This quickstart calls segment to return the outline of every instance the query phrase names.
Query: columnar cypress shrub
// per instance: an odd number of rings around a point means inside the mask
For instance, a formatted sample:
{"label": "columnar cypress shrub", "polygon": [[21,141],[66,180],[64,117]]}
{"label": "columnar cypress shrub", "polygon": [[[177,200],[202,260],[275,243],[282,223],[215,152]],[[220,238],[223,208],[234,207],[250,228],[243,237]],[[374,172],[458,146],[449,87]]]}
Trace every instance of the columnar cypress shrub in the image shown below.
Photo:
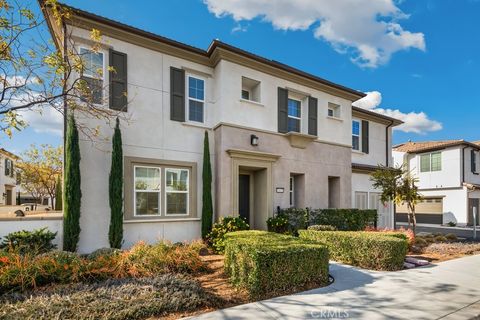
{"label": "columnar cypress shrub", "polygon": [[63,199],[62,194],[63,192],[62,187],[61,176],[59,175],[56,182],[55,199],[55,208],[53,208],[57,211],[61,211],[63,206]]}
{"label": "columnar cypress shrub", "polygon": [[76,251],[80,233],[80,215],[81,195],[80,160],[80,153],[78,132],[73,114],[68,117],[67,127],[65,153],[65,176],[64,181],[65,185],[64,192],[64,214],[63,227],[64,231],[63,246],[63,250],[72,252]]}
{"label": "columnar cypress shrub", "polygon": [[203,170],[202,175],[203,182],[202,211],[202,237],[205,238],[211,230],[212,228],[213,209],[211,183],[212,185],[212,172],[210,158],[210,154],[208,132],[205,130],[204,145]]}
{"label": "columnar cypress shrub", "polygon": [[109,199],[111,214],[109,232],[109,241],[111,248],[115,248],[120,249],[123,241],[123,214],[122,210],[123,206],[123,198],[122,194],[123,190],[123,156],[121,132],[119,125],[119,120],[117,117],[112,143],[112,154],[111,169],[109,179]]}

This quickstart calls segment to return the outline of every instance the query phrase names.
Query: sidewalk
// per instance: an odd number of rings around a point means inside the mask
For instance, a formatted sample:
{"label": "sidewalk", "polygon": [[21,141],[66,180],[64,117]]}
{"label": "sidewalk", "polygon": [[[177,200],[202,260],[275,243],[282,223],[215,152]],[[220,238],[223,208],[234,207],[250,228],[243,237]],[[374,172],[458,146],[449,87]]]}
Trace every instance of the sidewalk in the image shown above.
{"label": "sidewalk", "polygon": [[296,294],[238,306],[201,315],[195,319],[342,319],[446,319],[450,320],[461,319],[470,319],[480,314],[480,255],[476,255],[459,259],[443,262],[436,265],[397,272],[380,272],[363,270],[339,264],[331,263],[329,272],[335,277],[335,282],[330,286]]}

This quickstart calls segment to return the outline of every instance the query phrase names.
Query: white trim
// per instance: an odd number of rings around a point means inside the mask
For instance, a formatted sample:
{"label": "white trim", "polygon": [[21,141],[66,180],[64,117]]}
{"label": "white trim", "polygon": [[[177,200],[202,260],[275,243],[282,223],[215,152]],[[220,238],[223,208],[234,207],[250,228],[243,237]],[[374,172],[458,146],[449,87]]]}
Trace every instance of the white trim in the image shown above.
{"label": "white trim", "polygon": [[337,117],[332,116],[334,117],[330,116],[328,116],[325,118],[338,121],[342,122],[345,121],[341,118]]}
{"label": "white trim", "polygon": [[[162,183],[161,179],[162,175],[162,167],[156,166],[134,165],[133,168],[133,216],[136,217],[155,217],[162,216],[161,203]],[[154,169],[158,169],[159,171],[159,180],[160,178],[159,190],[137,190],[136,187],[136,167],[141,168]],[[138,192],[153,193],[158,193],[158,214],[138,215],[137,216],[136,206],[137,208],[136,201],[136,193]]]}
{"label": "white trim", "polygon": [[[98,104],[99,103],[92,103],[93,105],[98,106],[104,107],[108,104],[106,99],[105,98],[108,94],[105,89],[107,81],[106,77],[107,71],[107,66],[106,55],[104,51],[100,51],[94,52],[91,47],[89,48],[85,46],[80,45],[79,47],[78,45],[80,57],[82,55],[81,50],[83,49],[89,51],[93,53],[98,53],[102,54],[102,85],[101,89],[102,93],[102,103]],[[89,75],[84,73],[79,75],[84,76],[88,78],[96,80],[101,80],[93,75]]]}
{"label": "white trim", "polygon": [[[297,132],[301,133],[302,131],[302,116],[301,118],[302,112],[302,100],[298,100],[293,98],[287,97],[287,131],[291,131],[289,130],[288,129],[288,118],[299,120],[299,131]],[[299,103],[300,113],[300,117],[292,116],[289,114],[289,110],[288,103],[289,100],[295,101]],[[292,132],[296,132],[298,131],[294,131]]]}
{"label": "white trim", "polygon": [[254,100],[249,100],[241,98],[238,100],[243,103],[248,103],[258,106],[264,107],[265,105],[259,102],[253,101]]}
{"label": "white trim", "polygon": [[[359,142],[358,145],[358,149],[354,149],[353,144],[352,142],[352,150],[361,152],[364,153],[360,150],[362,150],[362,140],[361,136],[362,130],[362,124],[361,120],[354,118],[352,118],[352,122],[351,127],[352,137],[353,139],[353,136],[358,137]],[[353,122],[357,122],[359,125],[359,131],[358,135],[353,133]]]}
{"label": "white trim", "polygon": [[133,219],[124,220],[123,222],[124,224],[141,223],[163,222],[184,222],[195,221],[199,221],[202,219],[200,218],[184,218],[176,219],[172,218],[174,219],[142,219],[144,220],[139,219],[131,220]]}
{"label": "white trim", "polygon": [[[186,73],[186,83],[185,87],[186,93],[185,95],[186,99],[186,108],[185,112],[186,118],[186,122],[193,123],[205,123],[206,115],[206,96],[207,92],[206,91],[207,87],[206,82],[206,78],[200,76],[195,74],[190,73]],[[189,95],[189,78],[197,79],[198,80],[202,80],[204,85],[203,87],[204,95],[203,100],[192,98]],[[189,109],[189,102],[190,100],[203,103],[202,121],[200,122],[201,121],[190,120]]]}
{"label": "white trim", "polygon": [[[164,201],[165,201],[164,205],[165,211],[165,216],[188,216],[190,213],[190,208],[189,204],[190,196],[190,178],[191,170],[187,168],[173,168],[165,167],[164,170],[164,189],[165,197]],[[186,191],[167,191],[167,171],[169,171],[170,170],[181,171],[183,170],[187,171]],[[167,211],[167,194],[169,193],[174,194],[185,194],[187,195],[186,204],[186,213],[179,213],[169,214]]]}

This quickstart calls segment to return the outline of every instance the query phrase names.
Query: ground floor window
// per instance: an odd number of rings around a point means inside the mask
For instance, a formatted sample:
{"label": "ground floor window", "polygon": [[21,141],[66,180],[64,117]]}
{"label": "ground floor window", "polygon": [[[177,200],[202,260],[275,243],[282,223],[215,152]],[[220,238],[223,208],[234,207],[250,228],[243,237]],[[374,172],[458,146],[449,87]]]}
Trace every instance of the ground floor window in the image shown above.
{"label": "ground floor window", "polygon": [[293,176],[291,176],[289,181],[289,203],[290,207],[294,207],[295,203],[294,198],[295,186],[294,188],[295,182],[295,177]]}

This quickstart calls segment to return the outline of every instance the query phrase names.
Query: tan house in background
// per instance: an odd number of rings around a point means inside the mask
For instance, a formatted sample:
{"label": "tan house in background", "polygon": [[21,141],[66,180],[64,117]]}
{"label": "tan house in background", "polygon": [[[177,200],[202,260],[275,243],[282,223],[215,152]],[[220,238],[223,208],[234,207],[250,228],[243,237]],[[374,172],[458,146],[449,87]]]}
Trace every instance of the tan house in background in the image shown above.
{"label": "tan house in background", "polygon": [[12,153],[0,147],[0,205],[16,205],[17,179],[17,175],[15,171],[16,163],[18,161],[19,157]]}

